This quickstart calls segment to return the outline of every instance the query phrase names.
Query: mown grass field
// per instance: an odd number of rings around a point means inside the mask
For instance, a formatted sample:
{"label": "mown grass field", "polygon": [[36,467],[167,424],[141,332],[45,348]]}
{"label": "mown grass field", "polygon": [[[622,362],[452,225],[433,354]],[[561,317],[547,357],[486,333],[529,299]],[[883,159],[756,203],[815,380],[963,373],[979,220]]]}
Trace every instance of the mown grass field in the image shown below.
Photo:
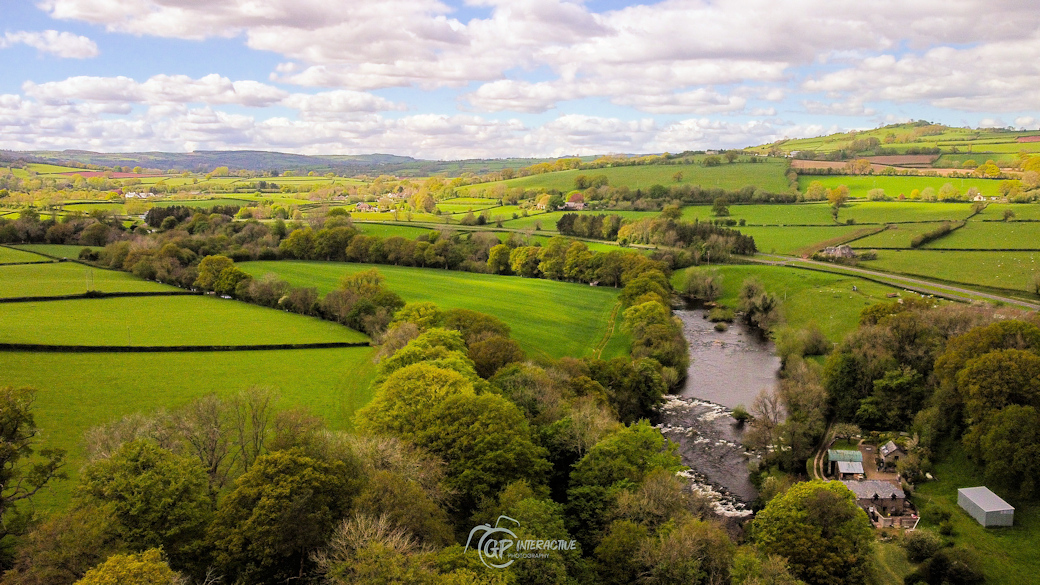
{"label": "mown grass field", "polygon": [[[723,219],[745,220],[747,224],[754,225],[835,225],[831,212],[830,206],[825,203],[805,203],[801,204],[756,205],[730,205],[728,209],[730,214]],[[712,205],[699,205],[683,207],[683,219],[687,221],[711,221],[718,218],[712,214]]]}
{"label": "mown grass field", "polygon": [[973,178],[967,179],[939,177],[863,175],[855,176],[844,175],[830,176],[800,175],[798,185],[803,194],[812,182],[818,181],[828,188],[833,188],[839,185],[845,185],[849,188],[851,198],[866,198],[870,190],[877,188],[883,189],[886,195],[894,199],[902,194],[909,198],[914,189],[922,191],[929,186],[937,192],[947,183],[951,183],[962,195],[972,187],[977,187],[985,197],[995,197],[1000,195],[998,188],[1000,181],[993,179],[981,179]]}
{"label": "mown grass field", "polygon": [[6,264],[26,262],[31,262],[48,261],[49,259],[43,256],[29,252],[3,246],[0,246],[0,264]]}
{"label": "mown grass field", "polygon": [[1040,204],[1011,204],[993,203],[986,206],[984,210],[973,219],[986,220],[1002,220],[1005,211],[1010,210],[1014,215],[1014,219],[1021,220],[1036,220],[1040,221]]}
{"label": "mown grass field", "polygon": [[420,235],[427,234],[434,230],[430,228],[406,226],[378,223],[362,223],[358,222],[353,224],[360,232],[366,235],[383,237],[384,238],[398,236],[413,240]]}
{"label": "mown grass field", "polygon": [[[544,231],[557,231],[556,223],[565,213],[571,213],[593,215],[619,215],[625,219],[637,220],[647,217],[657,217],[660,212],[618,211],[604,210],[602,211],[555,211],[551,212],[535,211],[529,212],[529,216],[505,221],[503,227],[515,229],[534,229],[539,228]],[[496,214],[492,212],[492,219]]]}
{"label": "mown grass field", "polygon": [[27,169],[40,174],[50,174],[70,172],[86,172],[89,170],[76,167],[72,167],[41,163],[31,163],[25,166]]}
{"label": "mown grass field", "polygon": [[478,213],[486,209],[494,211],[494,208],[499,208],[497,200],[485,199],[482,204],[468,203],[438,203],[437,208],[444,214],[454,214],[471,212]]}
{"label": "mown grass field", "polygon": [[[237,264],[241,269],[257,277],[271,272],[297,286],[314,286],[323,294],[335,288],[344,275],[375,268],[385,277],[385,284],[408,302],[433,302],[443,309],[464,308],[492,314],[511,326],[511,334],[532,357],[542,355],[553,357],[590,355],[604,337],[611,325],[610,318],[620,290],[538,279],[530,279],[431,269],[345,263],[282,261],[265,262],[248,262]],[[624,353],[629,342],[618,327],[602,357],[610,357]]]}
{"label": "mown grass field", "polygon": [[750,185],[772,192],[787,192],[788,182],[785,176],[788,163],[782,159],[770,159],[762,163],[737,163],[708,167],[698,164],[623,166],[595,169],[560,171],[489,183],[461,187],[457,190],[460,195],[469,196],[482,192],[488,192],[499,188],[554,189],[566,192],[575,189],[575,178],[581,175],[592,177],[603,175],[607,177],[610,185],[615,187],[626,186],[632,189],[646,189],[655,184],[667,186],[679,184],[674,177],[677,172],[683,173],[682,184],[699,185],[705,188],[719,188],[727,190],[735,190]]}
{"label": "mown grass field", "polygon": [[244,199],[230,198],[215,198],[211,199],[184,199],[180,200],[168,199],[155,202],[155,206],[159,207],[178,206],[209,208],[216,206],[236,206],[243,207],[248,205],[249,201]]}
{"label": "mown grass field", "polygon": [[[866,307],[879,302],[892,301],[886,295],[893,292],[899,292],[904,296],[912,293],[901,292],[900,289],[879,284],[856,277],[780,266],[752,265],[724,265],[715,267],[723,277],[723,293],[719,301],[722,305],[737,307],[739,289],[747,278],[756,278],[762,283],[766,291],[776,294],[781,300],[781,309],[785,322],[790,326],[801,328],[813,322],[817,323],[831,341],[838,342],[847,334],[857,328],[860,313]],[[699,267],[677,271],[673,274],[672,281],[674,287],[681,288],[687,271],[706,269]]]}
{"label": "mown grass field", "polygon": [[864,268],[882,270],[973,285],[1029,292],[1033,292],[1032,281],[1037,271],[1040,252],[943,251],[939,250],[918,249],[914,250],[879,250],[877,260],[861,262]]}
{"label": "mown grass field", "polygon": [[1034,249],[1040,251],[1040,222],[988,222],[970,221],[967,225],[944,237],[927,244],[926,248],[990,249]]}
{"label": "mown grass field", "polygon": [[0,385],[29,386],[39,389],[33,413],[47,445],[69,450],[69,481],[59,482],[35,501],[45,511],[66,505],[84,462],[83,433],[90,428],[133,413],[152,414],[159,410],[179,407],[197,397],[212,393],[229,396],[254,385],[268,387],[279,392],[279,408],[302,407],[326,419],[333,429],[350,429],[355,411],[371,400],[370,384],[375,375],[374,348],[350,348],[219,353],[199,352],[148,354],[136,353],[100,353],[96,354],[0,352]]}
{"label": "mown grass field", "polygon": [[128,292],[171,291],[180,290],[174,287],[139,279],[131,274],[117,271],[99,269],[72,262],[64,262],[51,264],[0,266],[0,298],[31,296],[51,296],[81,294],[89,290],[97,290],[103,292]]}
{"label": "mown grass field", "polygon": [[976,166],[991,160],[1000,167],[1004,167],[1009,166],[1018,160],[1017,154],[1003,153],[949,153],[941,155],[932,165],[937,168],[963,168],[964,163],[970,161],[975,161]]}
{"label": "mown grass field", "polygon": [[95,251],[99,251],[103,249],[102,247],[92,246],[73,245],[51,244],[26,244],[17,246],[18,249],[61,258],[66,258],[75,259],[84,248],[88,248]]}
{"label": "mown grass field", "polygon": [[[932,223],[891,224],[885,230],[873,235],[851,242],[850,246],[859,249],[869,249],[873,247],[892,248],[903,248],[910,249],[910,243],[914,237],[934,230],[942,226],[942,221]],[[937,242],[945,242],[945,239],[941,239]]]}
{"label": "mown grass field", "polygon": [[[921,527],[937,530],[936,512],[941,509],[949,513],[953,531],[952,540],[957,545],[975,551],[988,583],[1011,584],[1036,584],[1040,568],[1040,503],[1016,499],[996,486],[987,484],[982,473],[966,456],[962,447],[956,445],[936,460],[933,473],[936,480],[918,485],[912,500],[922,512]],[[1014,526],[1001,528],[984,528],[957,505],[957,489],[985,485],[1015,507]]]}
{"label": "mown grass field", "polygon": [[303,317],[246,303],[207,296],[142,297],[8,303],[0,305],[0,343],[31,343],[60,345],[143,346],[287,344],[291,343],[366,342],[368,336],[338,324],[311,317]]}
{"label": "mown grass field", "polygon": [[[395,212],[359,212],[351,210],[351,216],[355,219],[366,221],[391,221],[398,222],[409,221],[407,212],[403,211],[398,212],[395,217]],[[433,214],[417,212],[412,212],[411,221],[423,222],[446,223],[447,217],[443,216],[437,216]]]}
{"label": "mown grass field", "polygon": [[760,252],[799,255],[805,252],[810,248],[825,244],[832,245],[837,242],[851,237],[860,232],[871,229],[860,226],[824,226],[802,227],[766,227],[746,226],[733,228],[746,235],[752,236],[755,240],[756,246]]}
{"label": "mown grass field", "polygon": [[475,197],[454,197],[456,198],[446,199],[438,203],[438,206],[442,204],[457,205],[462,205],[485,206],[498,204],[499,198]]}

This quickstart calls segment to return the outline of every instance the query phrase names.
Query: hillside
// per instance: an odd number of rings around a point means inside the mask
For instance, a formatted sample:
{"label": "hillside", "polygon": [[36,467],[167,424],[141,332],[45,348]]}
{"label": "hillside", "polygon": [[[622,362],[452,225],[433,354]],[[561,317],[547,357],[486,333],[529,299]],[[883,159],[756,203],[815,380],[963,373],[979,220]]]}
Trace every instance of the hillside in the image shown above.
{"label": "hillside", "polygon": [[[1033,153],[1040,152],[1039,130],[1017,131],[1001,128],[981,128],[977,129],[954,127],[919,121],[911,123],[889,125],[870,130],[845,132],[810,138],[786,139],[748,149],[756,152],[792,156],[796,158],[838,160],[865,157],[876,163],[915,167],[954,168],[962,166],[968,159],[981,163],[991,159],[1000,166],[1010,166],[1020,152]],[[932,160],[911,159],[905,156],[930,156]],[[903,160],[893,160],[894,156]]]}

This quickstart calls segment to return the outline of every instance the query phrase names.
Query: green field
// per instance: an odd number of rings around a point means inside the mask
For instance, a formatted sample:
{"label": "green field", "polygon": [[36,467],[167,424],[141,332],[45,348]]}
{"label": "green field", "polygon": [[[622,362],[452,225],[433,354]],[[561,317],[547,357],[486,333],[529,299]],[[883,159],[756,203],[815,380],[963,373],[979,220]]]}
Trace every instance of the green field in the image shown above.
{"label": "green field", "polygon": [[446,199],[438,202],[438,206],[445,204],[452,205],[467,205],[484,207],[497,204],[499,199],[495,198],[475,197],[455,197],[457,198]]}
{"label": "green field", "polygon": [[[646,217],[657,217],[660,212],[616,211],[605,210],[607,211],[555,211],[551,212],[537,211],[531,211],[527,217],[521,217],[504,221],[503,227],[514,229],[535,229],[538,225],[542,231],[556,231],[556,221],[566,213],[597,215],[618,215],[628,220],[637,220]],[[492,218],[496,214],[492,213]]]}
{"label": "green field", "polygon": [[[745,220],[748,225],[835,225],[831,212],[830,206],[825,203],[805,203],[798,204],[729,205],[729,215],[725,219]],[[683,207],[683,220],[690,221],[696,219],[702,221],[711,221],[718,218],[712,214],[712,206],[706,205]]]}
{"label": "green field", "polygon": [[49,259],[43,256],[29,252],[3,246],[0,246],[0,264],[6,264],[32,262],[48,261]]}
{"label": "green field", "polygon": [[362,233],[366,235],[375,236],[386,238],[397,236],[412,240],[421,235],[428,234],[434,230],[430,228],[406,226],[378,223],[359,223],[354,223],[354,227]]}
{"label": "green field", "polygon": [[[393,212],[359,212],[351,210],[351,217],[358,220],[379,222],[384,221],[403,222],[408,221],[408,215],[406,211],[401,211],[397,214],[397,218]],[[412,221],[420,222],[447,223],[447,216],[437,216],[433,214],[417,212],[412,212]]]}
{"label": "green field", "polygon": [[[1021,151],[1034,152],[1040,151],[1040,143],[1016,143],[1017,136],[1037,135],[1037,130],[1013,132],[953,127],[943,128],[940,133],[920,136],[912,134],[915,128],[915,124],[901,124],[882,127],[876,129],[801,139],[785,140],[749,149],[763,154],[774,144],[784,152],[807,151],[830,152],[848,147],[852,141],[870,137],[877,138],[885,149],[904,154],[909,148],[938,147],[945,153],[969,153],[972,158],[986,160],[985,153],[1016,153]],[[897,138],[910,138],[910,141],[888,143],[884,140],[890,133]]]}
{"label": "green field", "polygon": [[1015,220],[1036,220],[1040,221],[1040,204],[1013,204],[991,203],[974,219],[998,220],[1002,220],[1004,212],[1007,210],[1013,211]]}
{"label": "green field", "polygon": [[[933,223],[891,224],[885,230],[873,235],[849,243],[853,248],[862,249],[868,249],[876,247],[885,248],[905,248],[910,249],[910,243],[914,237],[934,230],[943,225],[940,221]],[[947,239],[941,239],[936,243],[941,246]]]}
{"label": "green field", "polygon": [[50,174],[72,172],[87,172],[88,169],[40,163],[32,163],[27,165],[26,164],[27,169],[40,174]]}
{"label": "green field", "polygon": [[919,250],[879,250],[877,260],[862,263],[863,267],[974,285],[1012,290],[1032,292],[1032,280],[1037,271],[1037,261],[1040,257],[1040,252],[994,252]]}
{"label": "green field", "polygon": [[733,227],[745,235],[753,236],[757,249],[761,252],[800,255],[809,248],[825,242],[833,246],[837,240],[841,240],[851,237],[859,232],[871,229],[860,226],[825,226],[803,227]]}
{"label": "green field", "polygon": [[456,190],[463,196],[497,188],[554,189],[566,192],[575,189],[575,178],[580,175],[591,177],[602,175],[607,177],[610,185],[615,187],[626,186],[632,189],[646,189],[655,184],[667,186],[680,184],[673,177],[678,171],[683,173],[682,184],[699,185],[705,188],[719,188],[727,190],[735,190],[751,185],[770,192],[787,192],[788,182],[785,176],[788,161],[780,159],[771,159],[763,163],[744,163],[724,164],[714,167],[706,167],[699,164],[622,166],[594,169],[560,171],[489,183],[461,187]]}
{"label": "green field", "polygon": [[935,530],[938,523],[929,511],[938,509],[948,512],[953,529],[953,540],[956,545],[975,551],[988,583],[1009,584],[1036,584],[1040,565],[1040,504],[1012,498],[996,486],[988,486],[1015,507],[1014,526],[1002,528],[984,528],[957,505],[957,489],[987,484],[982,473],[965,455],[962,448],[958,445],[937,461],[933,471],[936,481],[922,483],[917,488],[913,500],[916,506],[923,511],[921,527]]}
{"label": "green field", "polygon": [[828,188],[833,188],[839,185],[846,185],[850,191],[850,197],[866,199],[870,190],[877,188],[883,189],[887,197],[895,199],[901,194],[909,198],[914,189],[923,190],[928,187],[933,188],[937,194],[946,183],[951,183],[962,195],[972,187],[977,187],[985,197],[995,197],[1000,195],[998,188],[1000,181],[995,179],[928,177],[919,176],[843,175],[830,176],[800,175],[798,183],[800,192],[804,193],[812,182],[818,181]]}
{"label": "green field", "polygon": [[139,279],[131,274],[117,271],[99,269],[72,262],[63,262],[37,265],[17,265],[0,267],[0,298],[31,296],[50,296],[82,294],[89,290],[95,290],[103,292],[128,292],[171,291],[180,290],[174,287]]}
{"label": "green field", "polygon": [[1007,167],[1018,161],[1016,154],[1002,153],[980,153],[943,154],[933,163],[933,167],[940,168],[962,168],[965,161],[975,161],[977,166],[991,160],[1000,167]]}
{"label": "green field", "polygon": [[8,303],[0,305],[0,343],[30,343],[64,345],[139,346],[240,345],[339,342],[365,342],[368,336],[338,324],[313,317],[306,317],[207,295],[93,299],[61,301]]}
{"label": "green field", "polygon": [[483,204],[463,203],[459,204],[447,203],[438,203],[437,208],[444,214],[462,214],[472,212],[478,214],[485,209],[492,213],[496,213],[501,207],[496,200],[486,199]]}
{"label": "green field", "polygon": [[134,413],[150,415],[161,409],[175,408],[208,393],[232,395],[255,384],[277,390],[280,396],[279,408],[299,406],[325,418],[333,429],[350,429],[354,412],[371,400],[370,384],[375,375],[374,348],[350,348],[222,353],[196,352],[150,354],[146,353],[111,353],[89,354],[0,352],[0,385],[31,386],[39,390],[33,413],[47,445],[69,449],[68,481],[56,483],[54,487],[37,498],[37,504],[45,510],[66,504],[84,461],[83,433],[91,427]]}
{"label": "green field", "polygon": [[988,249],[1019,249],[1040,250],[1040,222],[986,222],[970,221],[967,225],[940,239],[927,244],[926,248]]}
{"label": "green field", "polygon": [[[385,277],[387,286],[409,302],[431,301],[444,309],[465,308],[491,314],[510,324],[512,335],[531,356],[544,355],[554,357],[590,355],[604,337],[610,326],[610,318],[620,290],[537,279],[530,279],[441,270],[346,263],[273,261],[239,263],[241,269],[257,277],[271,271],[296,286],[315,286],[323,293],[334,289],[344,275],[375,267]],[[621,355],[627,350],[628,339],[617,330],[602,357]]]}
{"label": "green field", "polygon": [[[787,324],[796,327],[804,327],[811,322],[816,322],[831,341],[838,342],[858,327],[859,315],[864,308],[878,302],[891,301],[885,296],[900,289],[879,284],[856,277],[787,267],[759,265],[723,265],[716,267],[723,277],[723,294],[718,302],[730,307],[736,307],[739,290],[744,280],[753,277],[758,279],[767,291],[775,294],[780,298],[782,305],[781,310]],[[687,270],[695,270],[699,268],[679,270],[672,276],[672,283],[677,289],[681,287]],[[900,292],[904,296],[912,293]]]}
{"label": "green field", "polygon": [[160,207],[179,206],[207,208],[215,206],[234,206],[245,207],[251,202],[243,199],[229,198],[215,198],[213,199],[191,199],[173,200],[169,199],[155,202],[155,205]]}
{"label": "green field", "polygon": [[99,251],[103,249],[102,247],[92,246],[72,245],[50,244],[26,244],[17,246],[18,249],[60,258],[66,258],[75,259],[84,248],[88,248],[95,251]]}

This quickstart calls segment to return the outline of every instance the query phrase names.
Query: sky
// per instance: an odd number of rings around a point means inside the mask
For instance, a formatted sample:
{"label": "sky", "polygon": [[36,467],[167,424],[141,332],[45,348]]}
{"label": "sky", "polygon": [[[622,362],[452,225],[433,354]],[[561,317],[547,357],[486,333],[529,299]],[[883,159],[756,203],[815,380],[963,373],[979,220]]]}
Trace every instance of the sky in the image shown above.
{"label": "sky", "polygon": [[1033,0],[876,0],[870,3],[835,0],[669,0],[644,4],[619,0],[0,0],[0,150],[172,151],[257,149],[306,154],[388,153],[430,159],[535,157],[733,148],[920,119],[957,126],[1036,129],[1040,124],[1040,11]]}

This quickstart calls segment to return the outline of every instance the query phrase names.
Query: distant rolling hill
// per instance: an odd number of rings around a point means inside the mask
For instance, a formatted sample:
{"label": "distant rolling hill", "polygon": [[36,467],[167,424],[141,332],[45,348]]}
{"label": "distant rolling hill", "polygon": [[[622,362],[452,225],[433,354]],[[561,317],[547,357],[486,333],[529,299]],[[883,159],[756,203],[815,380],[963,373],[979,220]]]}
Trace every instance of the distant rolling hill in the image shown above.
{"label": "distant rolling hill", "polygon": [[130,153],[102,153],[80,150],[58,151],[0,151],[0,160],[24,160],[30,162],[104,166],[139,166],[153,169],[206,172],[221,166],[254,171],[314,171],[320,174],[331,172],[341,175],[367,175],[390,174],[401,176],[426,176],[439,173],[456,176],[466,173],[481,174],[506,168],[519,168],[554,159],[522,158],[496,159],[475,159],[455,161],[432,161],[387,154],[345,155],[307,155],[262,151],[199,151],[187,153],[152,152]]}

